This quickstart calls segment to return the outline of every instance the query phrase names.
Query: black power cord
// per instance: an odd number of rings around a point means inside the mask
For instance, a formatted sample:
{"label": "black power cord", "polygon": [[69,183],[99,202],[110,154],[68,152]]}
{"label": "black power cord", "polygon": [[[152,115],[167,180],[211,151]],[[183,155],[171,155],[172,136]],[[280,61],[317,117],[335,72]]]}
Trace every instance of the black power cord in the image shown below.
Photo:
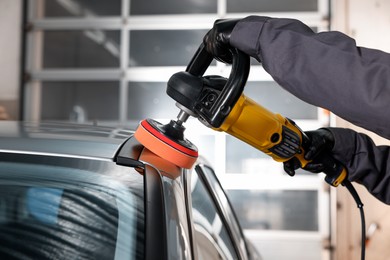
{"label": "black power cord", "polygon": [[342,183],[342,185],[346,187],[351,194],[355,201],[360,212],[361,220],[361,260],[364,260],[365,258],[365,253],[366,235],[366,229],[364,212],[363,207],[363,203],[362,203],[358,194],[356,190],[353,186],[348,180],[344,180]]}

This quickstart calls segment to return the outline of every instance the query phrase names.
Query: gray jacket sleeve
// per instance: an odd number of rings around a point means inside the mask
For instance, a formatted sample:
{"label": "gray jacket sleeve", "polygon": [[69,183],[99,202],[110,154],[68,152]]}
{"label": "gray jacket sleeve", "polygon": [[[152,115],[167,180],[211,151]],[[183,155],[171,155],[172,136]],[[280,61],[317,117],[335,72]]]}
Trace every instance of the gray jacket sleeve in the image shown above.
{"label": "gray jacket sleeve", "polygon": [[335,158],[344,164],[348,172],[348,179],[351,181],[355,181],[365,186],[370,193],[383,202],[390,205],[390,146],[376,146],[369,136],[356,132],[350,129],[338,128],[328,128],[332,133],[335,138],[335,144],[332,152]]}
{"label": "gray jacket sleeve", "polygon": [[251,16],[241,20],[235,27],[231,35],[230,44],[262,62],[264,68],[274,79],[282,87],[299,98],[313,105],[328,109],[339,116],[353,123],[390,139],[390,117],[388,113],[390,106],[390,54],[376,50],[358,47],[353,39],[339,32],[329,32],[315,33],[308,27],[299,21],[291,19],[281,19],[255,16]]}

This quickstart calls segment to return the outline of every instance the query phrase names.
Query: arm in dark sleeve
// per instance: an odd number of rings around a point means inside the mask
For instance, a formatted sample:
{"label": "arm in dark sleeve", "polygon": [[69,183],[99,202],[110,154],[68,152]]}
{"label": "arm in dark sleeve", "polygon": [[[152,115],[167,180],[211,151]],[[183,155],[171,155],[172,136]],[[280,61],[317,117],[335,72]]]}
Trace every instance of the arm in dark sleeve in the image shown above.
{"label": "arm in dark sleeve", "polygon": [[353,39],[339,32],[329,32],[315,33],[308,27],[299,21],[291,19],[282,19],[263,17],[251,16],[241,20],[235,27],[231,35],[230,44],[262,62],[264,68],[274,79],[278,84],[291,93],[304,101],[317,106],[328,109],[339,116],[353,123],[390,139],[390,119],[388,115],[390,100],[390,54],[376,50],[358,47]]}
{"label": "arm in dark sleeve", "polygon": [[335,139],[334,147],[332,152],[335,158],[344,164],[348,172],[348,179],[359,183],[365,186],[370,193],[383,202],[390,205],[390,146],[376,146],[369,136],[356,132],[350,129],[338,128],[328,128],[332,133]]}

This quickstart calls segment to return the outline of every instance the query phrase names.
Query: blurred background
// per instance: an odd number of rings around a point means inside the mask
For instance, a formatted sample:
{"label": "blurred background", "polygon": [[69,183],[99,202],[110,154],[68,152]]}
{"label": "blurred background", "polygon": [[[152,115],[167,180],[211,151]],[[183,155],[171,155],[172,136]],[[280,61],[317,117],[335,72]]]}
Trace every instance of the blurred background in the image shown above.
{"label": "blurred background", "polygon": [[[205,34],[218,18],[242,18],[249,15],[296,18],[304,22],[315,31],[339,30],[355,38],[360,45],[390,51],[390,2],[383,0],[368,1],[358,0],[176,0],[0,0],[0,119],[67,121],[77,123],[120,126],[134,128],[143,118],[153,118],[163,122],[176,117],[178,110],[172,100],[165,94],[166,82],[172,74],[183,70],[200,44]],[[360,221],[355,204],[341,188],[333,189],[324,184],[322,174],[315,175],[299,172],[296,177],[292,178],[283,173],[282,166],[259,152],[229,136],[211,131],[195,120],[190,120],[186,125],[188,138],[197,145],[200,151],[213,165],[237,212],[243,228],[265,259],[294,260],[311,259],[358,259],[360,251]],[[302,102],[278,86],[257,61],[253,61],[245,94],[272,111],[293,119],[304,131],[330,125],[356,128],[351,124],[333,116],[329,112]],[[358,190],[368,202],[367,225],[379,224],[382,228],[371,237],[368,252],[371,259],[387,259],[389,248],[383,241],[389,241],[390,233],[383,222],[388,214],[387,208],[374,200],[362,190]],[[230,66],[214,61],[206,74],[229,75]],[[376,137],[377,142],[385,141]]]}

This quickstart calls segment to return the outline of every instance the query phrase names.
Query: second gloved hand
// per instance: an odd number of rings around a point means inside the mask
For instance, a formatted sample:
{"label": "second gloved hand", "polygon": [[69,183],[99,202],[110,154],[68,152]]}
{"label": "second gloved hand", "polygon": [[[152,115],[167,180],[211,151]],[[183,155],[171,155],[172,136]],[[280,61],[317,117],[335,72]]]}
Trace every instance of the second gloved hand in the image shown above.
{"label": "second gloved hand", "polygon": [[323,153],[331,154],[334,144],[334,138],[332,132],[325,128],[321,128],[314,131],[308,131],[304,133],[309,137],[310,141],[310,145],[305,152],[304,158],[311,162],[304,167],[304,169],[311,172],[318,173],[324,171],[324,164],[316,159]]}
{"label": "second gloved hand", "polygon": [[232,55],[229,49],[231,44],[229,43],[231,34],[235,26],[241,19],[221,19],[223,20],[218,20],[214,23],[213,27],[205,36],[203,40],[207,51],[213,55],[215,59],[225,63],[232,64]]}
{"label": "second gloved hand", "polygon": [[[305,133],[308,137],[310,141],[310,144],[308,148],[307,147],[304,156],[305,160],[310,161],[303,169],[314,173],[318,173],[324,171],[325,165],[319,160],[316,158],[320,158],[322,153],[331,153],[334,145],[334,138],[332,132],[326,128],[322,128],[317,130],[311,131],[306,131]],[[301,167],[300,162],[295,158],[293,158],[283,163],[285,172],[292,176],[294,175],[296,170]]]}

